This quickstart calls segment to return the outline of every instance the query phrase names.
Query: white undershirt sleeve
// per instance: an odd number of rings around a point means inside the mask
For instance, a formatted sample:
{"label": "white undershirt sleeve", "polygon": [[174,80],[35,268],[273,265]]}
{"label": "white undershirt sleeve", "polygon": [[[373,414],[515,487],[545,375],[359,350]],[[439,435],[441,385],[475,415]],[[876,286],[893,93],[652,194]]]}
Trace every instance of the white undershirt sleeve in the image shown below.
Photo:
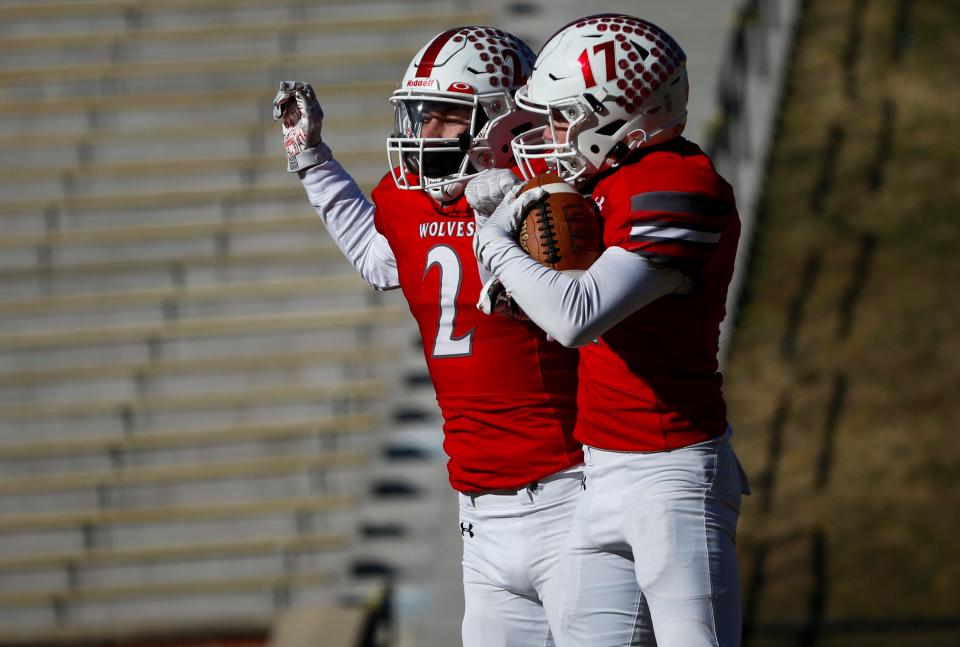
{"label": "white undershirt sleeve", "polygon": [[619,247],[609,247],[590,268],[578,277],[542,266],[511,241],[498,250],[490,268],[524,312],[540,327],[564,346],[575,347],[589,343],[634,312],[664,295],[687,292],[690,288],[690,280],[679,270],[656,267],[643,258]]}
{"label": "white undershirt sleeve", "polygon": [[374,223],[374,206],[364,195],[354,180],[333,157],[326,145],[320,145],[327,160],[298,174],[310,201],[336,245],[358,272],[370,285],[379,290],[393,289],[399,286],[396,258],[385,237],[376,231]]}

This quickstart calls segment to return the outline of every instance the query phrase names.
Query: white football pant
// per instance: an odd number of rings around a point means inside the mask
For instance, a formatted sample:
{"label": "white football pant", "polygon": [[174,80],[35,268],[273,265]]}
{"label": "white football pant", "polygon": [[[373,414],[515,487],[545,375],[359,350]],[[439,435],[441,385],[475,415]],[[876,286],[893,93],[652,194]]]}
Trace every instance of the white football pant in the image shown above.
{"label": "white football pant", "polygon": [[464,544],[463,565],[465,608],[462,633],[464,647],[543,647],[556,645],[550,629],[558,620],[558,563],[561,547],[569,532],[577,502],[583,492],[583,466],[576,466],[540,479],[536,487],[527,487],[514,492],[496,492],[473,496],[460,493],[460,530]]}
{"label": "white football pant", "polygon": [[[561,554],[561,626],[557,642],[564,647],[616,647],[642,645],[665,647],[739,647],[742,617],[735,539],[741,496],[749,487],[729,440],[729,432],[710,441],[670,451],[648,453],[618,452],[585,447],[586,489],[578,503],[572,530]],[[651,621],[655,640],[647,624]]]}

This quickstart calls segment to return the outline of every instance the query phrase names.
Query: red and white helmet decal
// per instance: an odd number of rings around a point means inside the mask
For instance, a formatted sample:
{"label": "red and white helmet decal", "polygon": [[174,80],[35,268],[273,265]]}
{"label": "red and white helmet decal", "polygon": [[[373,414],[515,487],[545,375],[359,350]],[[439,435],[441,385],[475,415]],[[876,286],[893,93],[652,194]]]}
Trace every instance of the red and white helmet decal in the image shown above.
{"label": "red and white helmet decal", "polygon": [[[606,32],[611,36],[583,49],[577,59],[584,81],[585,91],[607,82],[615,82],[618,90],[623,92],[615,98],[617,105],[623,107],[628,114],[632,114],[681,66],[685,64],[686,56],[673,38],[659,27],[641,19],[612,14],[586,18],[573,23],[573,29],[602,34]],[[593,76],[596,65],[600,81]]]}
{"label": "red and white helmet decal", "polygon": [[435,37],[425,48],[419,61],[414,63],[416,70],[416,76],[421,78],[430,77],[437,59],[443,48],[453,37],[457,33],[458,29],[450,29]]}
{"label": "red and white helmet decal", "polygon": [[528,46],[515,36],[497,28],[470,26],[448,30],[433,38],[418,54],[410,64],[400,88],[424,87],[424,83],[415,79],[431,78],[437,80],[439,88],[448,88],[451,84],[460,81],[476,87],[480,93],[498,88],[514,91],[526,82],[534,56]]}
{"label": "red and white helmet decal", "polygon": [[461,82],[455,82],[450,84],[450,85],[447,89],[448,92],[456,92],[466,94],[477,94],[477,89],[473,86],[469,84]]}

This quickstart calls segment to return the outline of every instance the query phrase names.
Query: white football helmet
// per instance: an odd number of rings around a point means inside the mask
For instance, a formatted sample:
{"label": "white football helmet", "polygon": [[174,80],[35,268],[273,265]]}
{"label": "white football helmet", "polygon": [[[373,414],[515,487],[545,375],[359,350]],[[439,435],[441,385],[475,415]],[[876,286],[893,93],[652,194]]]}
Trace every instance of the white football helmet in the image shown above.
{"label": "white football helmet", "polygon": [[[454,201],[462,194],[467,182],[482,170],[509,165],[512,161],[511,141],[515,135],[544,122],[543,118],[516,109],[513,94],[526,82],[535,56],[528,46],[515,36],[496,28],[479,26],[449,29],[430,40],[414,58],[390,100],[395,109],[395,132],[387,141],[388,160],[394,180],[400,189],[423,189],[438,202]],[[470,124],[465,133],[456,138],[422,137],[423,115],[438,105],[467,108]]]}
{"label": "white football helmet", "polygon": [[[579,19],[563,28],[547,41],[537,58],[528,82],[516,95],[518,107],[548,116],[550,129],[536,129],[520,135],[513,140],[514,153],[523,174],[529,178],[537,174],[531,160],[545,160],[548,166],[568,182],[582,184],[599,172],[619,164],[635,149],[664,142],[680,135],[686,124],[688,89],[684,52],[669,34],[652,23],[623,14],[600,14]],[[568,122],[565,143],[558,143],[557,121]]]}

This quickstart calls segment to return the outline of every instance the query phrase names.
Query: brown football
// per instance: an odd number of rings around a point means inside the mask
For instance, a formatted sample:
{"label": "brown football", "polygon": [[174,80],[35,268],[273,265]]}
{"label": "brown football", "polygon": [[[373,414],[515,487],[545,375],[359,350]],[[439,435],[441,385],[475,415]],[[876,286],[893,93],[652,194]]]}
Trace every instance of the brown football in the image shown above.
{"label": "brown football", "polygon": [[520,230],[519,243],[524,250],[540,263],[555,270],[581,272],[589,267],[602,253],[602,223],[592,200],[582,195],[572,186],[553,173],[543,173],[529,180],[524,186],[521,193],[536,187],[542,188],[548,192],[543,200],[536,202],[528,214]]}

